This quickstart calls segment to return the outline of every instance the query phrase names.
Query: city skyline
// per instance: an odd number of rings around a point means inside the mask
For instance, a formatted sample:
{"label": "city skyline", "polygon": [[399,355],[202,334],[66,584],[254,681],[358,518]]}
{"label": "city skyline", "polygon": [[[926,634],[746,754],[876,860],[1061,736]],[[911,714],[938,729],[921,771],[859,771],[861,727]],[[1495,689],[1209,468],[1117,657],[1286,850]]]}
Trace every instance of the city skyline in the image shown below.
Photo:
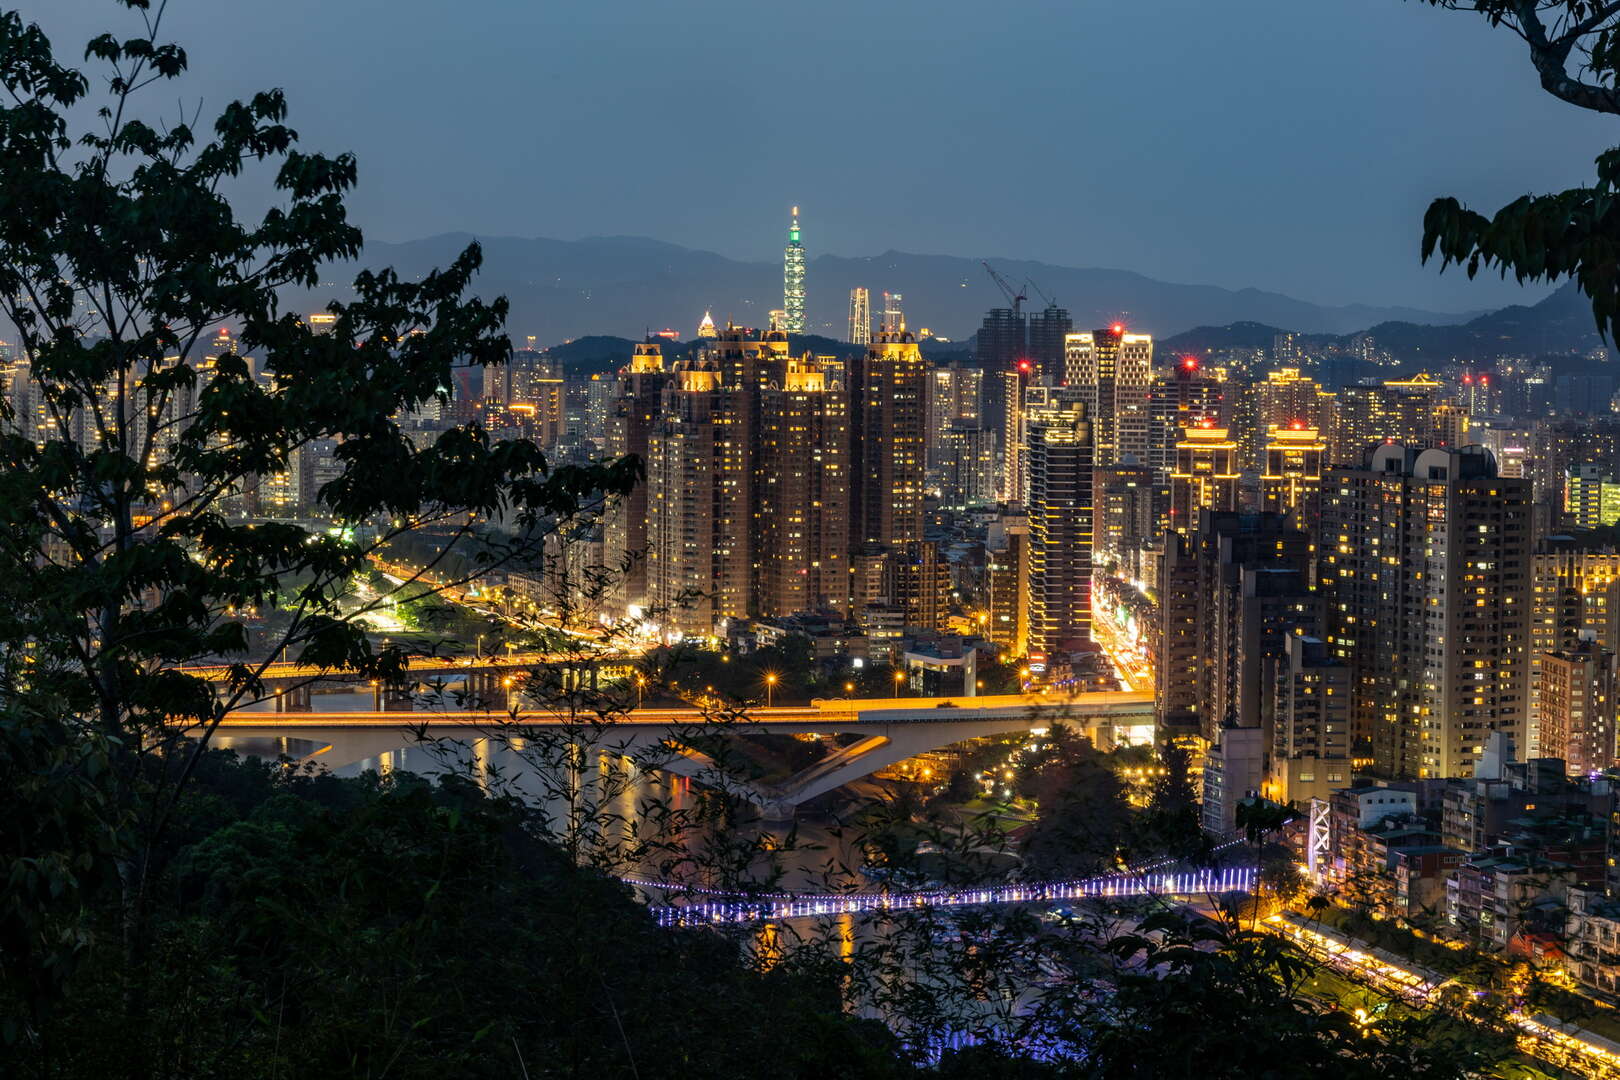
{"label": "city skyline", "polygon": [[[480,0],[433,35],[419,32],[436,8],[406,0],[381,21],[363,7],[293,0],[272,9],[234,2],[229,20],[215,6],[173,5],[166,25],[190,44],[191,91],[216,104],[272,84],[286,87],[307,145],[356,152],[362,170],[354,216],[374,240],[402,241],[447,231],[536,236],[639,235],[766,262],[785,202],[815,207],[817,250],[860,257],[890,248],[1119,267],[1163,279],[1295,292],[1311,302],[1406,303],[1452,311],[1478,310],[1541,293],[1486,278],[1474,281],[1417,262],[1422,213],[1431,198],[1452,193],[1485,210],[1525,193],[1567,186],[1605,144],[1601,122],[1536,93],[1512,40],[1472,21],[1409,4],[1256,5],[1240,15],[1218,10],[1040,9],[1002,27],[965,4],[858,11],[838,4],[788,14],[720,6],[674,16],[646,6],[556,13],[499,0]],[[744,162],[708,151],[722,132],[746,132],[770,145],[788,132],[804,165],[790,185],[775,174],[777,151]],[[62,5],[38,17],[70,52],[100,27],[90,6]],[[904,151],[885,153],[882,183],[844,163],[850,148],[880,139]],[[974,149],[989,133],[1027,148],[1015,170]],[[657,185],[642,170],[591,166],[624,154],[652,155],[667,164]],[[801,62],[791,81],[769,76],[786,39]],[[317,26],[290,59],[284,47],[286,25]],[[1119,43],[1073,63],[1071,45],[1081,39]],[[736,87],[757,77],[773,82],[773,95],[738,95]],[[874,89],[866,73],[897,68],[905,76]],[[610,81],[586,73],[618,57]],[[727,56],[725,65],[689,61],[703,53]],[[967,49],[984,75],[963,76]],[[1109,168],[1090,160],[1102,145]]]}

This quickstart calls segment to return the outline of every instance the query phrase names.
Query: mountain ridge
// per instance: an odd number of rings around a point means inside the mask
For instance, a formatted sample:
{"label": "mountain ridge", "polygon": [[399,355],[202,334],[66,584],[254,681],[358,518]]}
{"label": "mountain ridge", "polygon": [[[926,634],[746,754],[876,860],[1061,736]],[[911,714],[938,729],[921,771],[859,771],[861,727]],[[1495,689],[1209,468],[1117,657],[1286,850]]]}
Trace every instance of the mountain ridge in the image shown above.
{"label": "mountain ridge", "polygon": [[[718,320],[760,327],[781,303],[781,266],[773,262],[744,262],[715,253],[645,237],[611,236],[566,240],[504,236],[461,231],[396,242],[369,241],[358,266],[391,266],[408,279],[445,264],[475,238],[484,248],[485,263],[473,288],[482,295],[506,295],[513,306],[508,325],[515,336],[553,342],[594,333],[638,338],[645,329],[676,328],[684,339],[707,310]],[[1480,314],[1436,312],[1400,306],[1317,304],[1261,289],[1165,282],[1131,270],[1067,267],[1034,260],[992,257],[988,261],[1015,283],[1029,279],[1071,311],[1078,328],[1124,320],[1164,338],[1198,327],[1247,321],[1283,326],[1304,333],[1344,334],[1391,320],[1442,326],[1466,321]],[[860,285],[871,290],[874,319],[883,288],[903,294],[907,323],[959,341],[973,334],[985,310],[1007,304],[976,258],[891,251],[869,256],[816,255],[808,265],[808,331],[838,338],[845,336],[849,290]],[[346,265],[329,269],[322,287],[297,297],[305,304],[322,305],[353,271]],[[1043,306],[1038,292],[1031,288],[1030,307]]]}

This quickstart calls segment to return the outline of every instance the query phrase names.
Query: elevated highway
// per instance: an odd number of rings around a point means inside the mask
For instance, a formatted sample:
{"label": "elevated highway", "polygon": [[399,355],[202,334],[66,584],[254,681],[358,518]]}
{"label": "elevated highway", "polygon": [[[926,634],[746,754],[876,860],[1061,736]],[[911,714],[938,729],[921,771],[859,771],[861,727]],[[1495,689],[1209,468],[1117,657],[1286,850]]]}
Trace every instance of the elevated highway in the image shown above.
{"label": "elevated highway", "polygon": [[[1153,702],[1150,693],[1116,692],[1067,695],[1002,695],[968,698],[819,699],[810,705],[749,709],[743,718],[718,717],[695,708],[648,708],[603,718],[532,711],[477,711],[277,712],[242,710],[226,715],[216,735],[217,743],[247,752],[317,759],[334,769],[363,762],[381,762],[386,756],[430,740],[474,745],[480,739],[558,735],[605,752],[635,755],[695,734],[745,737],[752,733],[850,735],[861,737],[777,786],[744,790],[751,800],[776,816],[791,816],[792,808],[831,790],[903,760],[965,740],[1022,732],[1038,732],[1060,722],[1083,732],[1104,750],[1126,739],[1124,731],[1152,724]],[[713,778],[715,764],[700,753],[685,750],[667,758],[661,767],[698,779]]]}

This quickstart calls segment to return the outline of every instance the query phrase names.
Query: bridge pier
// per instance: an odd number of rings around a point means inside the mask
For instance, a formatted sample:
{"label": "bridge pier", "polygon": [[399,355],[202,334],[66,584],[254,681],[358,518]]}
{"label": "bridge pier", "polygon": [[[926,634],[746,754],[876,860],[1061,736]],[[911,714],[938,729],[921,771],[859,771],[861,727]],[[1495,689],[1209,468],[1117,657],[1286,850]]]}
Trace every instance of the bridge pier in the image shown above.
{"label": "bridge pier", "polygon": [[312,688],[306,683],[286,689],[274,690],[275,711],[279,713],[312,711]]}

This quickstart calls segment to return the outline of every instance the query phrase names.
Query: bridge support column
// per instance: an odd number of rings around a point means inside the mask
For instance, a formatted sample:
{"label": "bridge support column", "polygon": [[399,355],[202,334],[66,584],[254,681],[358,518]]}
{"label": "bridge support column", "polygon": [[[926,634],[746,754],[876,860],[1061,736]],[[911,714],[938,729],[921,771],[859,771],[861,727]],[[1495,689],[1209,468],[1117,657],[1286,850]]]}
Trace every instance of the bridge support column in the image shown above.
{"label": "bridge support column", "polygon": [[379,688],[378,703],[381,711],[411,711],[414,707],[414,686],[392,686]]}
{"label": "bridge support column", "polygon": [[294,712],[312,712],[312,690],[307,684],[295,686],[284,690],[276,690],[274,694],[275,711],[279,713]]}

